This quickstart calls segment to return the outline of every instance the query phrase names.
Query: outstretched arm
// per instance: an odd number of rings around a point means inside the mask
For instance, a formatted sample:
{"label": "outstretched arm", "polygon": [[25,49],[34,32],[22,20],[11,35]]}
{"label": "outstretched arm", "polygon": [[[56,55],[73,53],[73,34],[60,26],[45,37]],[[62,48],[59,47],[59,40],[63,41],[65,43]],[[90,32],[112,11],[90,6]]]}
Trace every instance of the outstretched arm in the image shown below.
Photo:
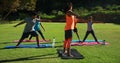
{"label": "outstretched arm", "polygon": [[23,21],[15,25],[13,26],[16,27],[20,25],[25,23],[25,21]]}
{"label": "outstretched arm", "polygon": [[68,15],[72,15],[76,16],[77,20],[77,22],[88,22],[86,21],[88,20],[84,19],[73,12],[72,11],[68,11],[67,13]]}
{"label": "outstretched arm", "polygon": [[71,11],[68,11],[67,14],[69,15],[73,15],[77,17],[80,17],[78,15]]}
{"label": "outstretched arm", "polygon": [[93,23],[104,23],[106,22],[98,21],[93,21]]}
{"label": "outstretched arm", "polygon": [[87,19],[79,18],[78,17],[77,22],[86,23],[89,21]]}

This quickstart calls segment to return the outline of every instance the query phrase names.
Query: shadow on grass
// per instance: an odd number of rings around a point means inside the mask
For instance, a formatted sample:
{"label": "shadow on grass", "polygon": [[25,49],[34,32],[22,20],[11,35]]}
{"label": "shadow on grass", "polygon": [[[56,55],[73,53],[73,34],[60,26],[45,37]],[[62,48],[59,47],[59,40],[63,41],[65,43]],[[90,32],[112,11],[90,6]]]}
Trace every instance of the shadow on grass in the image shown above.
{"label": "shadow on grass", "polygon": [[55,48],[63,48],[63,45],[58,45],[60,46],[55,46]]}
{"label": "shadow on grass", "polygon": [[0,44],[9,44],[14,42],[0,42]]}
{"label": "shadow on grass", "polygon": [[[17,42],[0,42],[0,44],[5,44],[16,43],[17,45]],[[41,42],[39,43],[49,44],[53,42],[51,42]],[[31,42],[21,42],[24,43],[29,43]],[[63,43],[61,42],[54,42],[57,43]],[[35,42],[33,42],[30,43],[34,43]]]}
{"label": "shadow on grass", "polygon": [[22,61],[25,60],[23,61],[33,60],[42,59],[46,59],[59,58],[57,57],[54,56],[54,57],[50,55],[55,55],[57,53],[50,53],[52,54],[41,55],[37,56],[33,56],[21,58],[14,59],[6,60],[0,60],[0,63],[11,62]]}
{"label": "shadow on grass", "polygon": [[[13,47],[13,48],[6,48],[5,46],[4,48],[0,48],[0,50],[8,50],[8,49],[18,49],[19,47],[18,48],[15,48]],[[63,48],[63,45],[56,45],[55,48]],[[14,42],[3,42],[3,43],[0,43],[0,44],[9,44]],[[52,43],[42,43],[42,44],[52,44]],[[43,47],[43,48],[52,48],[52,47]],[[33,47],[34,48],[40,49],[41,48]],[[56,42],[56,44],[58,43],[61,43],[61,42]],[[20,48],[22,48],[20,47]],[[27,44],[26,44],[27,45]],[[29,45],[29,44],[28,44]],[[26,47],[27,48],[27,47]],[[28,48],[29,48],[29,47]]]}
{"label": "shadow on grass", "polygon": [[[19,49],[19,47],[15,48],[9,48],[3,47],[5,48],[0,48],[0,50],[4,50],[15,49]],[[56,46],[54,47],[56,48],[63,48],[63,45],[58,45]],[[45,48],[53,48],[51,47],[42,47]],[[34,47],[37,49],[42,49],[40,48]],[[29,47],[28,46],[28,48],[29,48]],[[20,47],[20,49],[21,49],[21,48]]]}

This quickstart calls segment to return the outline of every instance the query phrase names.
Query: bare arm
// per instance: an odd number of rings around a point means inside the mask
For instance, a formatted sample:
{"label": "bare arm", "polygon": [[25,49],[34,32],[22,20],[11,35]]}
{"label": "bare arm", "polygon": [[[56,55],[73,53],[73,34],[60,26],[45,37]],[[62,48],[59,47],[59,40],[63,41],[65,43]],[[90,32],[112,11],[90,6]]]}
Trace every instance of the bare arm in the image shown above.
{"label": "bare arm", "polygon": [[79,17],[79,16],[71,11],[68,11],[67,14],[69,15],[73,15],[77,17]]}
{"label": "bare arm", "polygon": [[98,21],[91,21],[94,23],[104,23],[106,22]]}
{"label": "bare arm", "polygon": [[25,21],[23,21],[15,25],[13,26],[16,27],[20,25],[25,23]]}
{"label": "bare arm", "polygon": [[76,20],[78,21],[76,22],[86,23],[89,21],[86,19],[81,18]]}
{"label": "bare arm", "polygon": [[93,20],[93,17],[89,20],[93,23],[104,23],[104,22]]}
{"label": "bare arm", "polygon": [[68,11],[67,13],[68,15],[72,15],[76,16],[77,20],[77,22],[88,22],[86,21],[88,20],[84,19],[71,11]]}
{"label": "bare arm", "polygon": [[[40,24],[44,31],[46,30],[44,28],[41,22]],[[41,19],[38,21],[42,22],[44,20]]]}

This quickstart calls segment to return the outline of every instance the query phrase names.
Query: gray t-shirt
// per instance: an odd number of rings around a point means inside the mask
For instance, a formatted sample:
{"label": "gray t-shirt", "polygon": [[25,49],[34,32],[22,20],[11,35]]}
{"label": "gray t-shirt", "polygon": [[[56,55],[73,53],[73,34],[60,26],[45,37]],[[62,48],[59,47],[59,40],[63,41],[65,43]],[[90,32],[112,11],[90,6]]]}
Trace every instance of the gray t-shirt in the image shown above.
{"label": "gray t-shirt", "polygon": [[86,23],[88,24],[87,27],[87,31],[92,31],[93,29],[93,23],[91,22]]}
{"label": "gray t-shirt", "polygon": [[24,32],[28,32],[35,31],[34,29],[35,23],[36,21],[30,17],[29,17],[24,20],[26,23],[24,30]]}

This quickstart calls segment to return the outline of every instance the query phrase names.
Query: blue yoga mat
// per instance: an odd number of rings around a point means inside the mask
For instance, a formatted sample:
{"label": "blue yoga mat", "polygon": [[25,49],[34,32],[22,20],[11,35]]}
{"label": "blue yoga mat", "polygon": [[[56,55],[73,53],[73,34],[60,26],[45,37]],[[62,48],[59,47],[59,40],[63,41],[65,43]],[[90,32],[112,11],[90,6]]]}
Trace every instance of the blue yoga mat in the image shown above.
{"label": "blue yoga mat", "polygon": [[[40,47],[36,47],[38,46],[35,44],[28,44],[26,45],[19,45],[18,48],[50,48],[52,47],[52,44],[40,44]],[[4,48],[16,48],[15,45],[13,46],[7,46]]]}
{"label": "blue yoga mat", "polygon": [[[95,40],[85,40],[85,42],[95,42]],[[80,42],[82,41],[76,40],[72,40],[72,42]],[[103,42],[105,40],[98,40],[98,42]]]}

